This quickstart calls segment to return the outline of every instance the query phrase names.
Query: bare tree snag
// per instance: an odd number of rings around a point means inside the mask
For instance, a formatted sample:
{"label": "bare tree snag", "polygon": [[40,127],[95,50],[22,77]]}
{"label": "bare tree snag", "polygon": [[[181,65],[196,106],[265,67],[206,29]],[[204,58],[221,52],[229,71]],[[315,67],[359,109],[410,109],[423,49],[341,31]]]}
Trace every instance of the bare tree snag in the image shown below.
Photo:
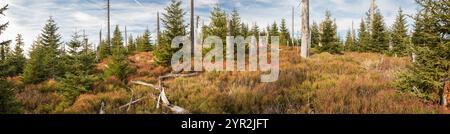
{"label": "bare tree snag", "polygon": [[160,30],[160,23],[159,10],[157,13],[157,42],[156,40],[157,45],[160,45],[160,35],[161,37]]}
{"label": "bare tree snag", "polygon": [[101,103],[100,111],[99,109],[99,114],[105,114],[106,112],[105,113],[104,109],[106,106],[105,102],[103,100]]}
{"label": "bare tree snag", "polygon": [[376,9],[376,2],[375,0],[371,0],[370,10],[369,13],[370,11],[369,29],[369,33],[371,34],[372,29],[373,21],[375,17]]}
{"label": "bare tree snag", "polygon": [[[156,86],[152,84],[140,81],[131,81],[131,83],[145,86],[150,87],[159,91],[160,91],[160,96],[159,94],[156,108],[159,108],[161,104],[160,104],[162,101],[162,106],[163,106],[169,109],[174,113],[179,114],[185,114],[190,112],[181,107],[171,104],[169,100],[166,95],[164,86],[163,85],[163,80],[168,78],[185,77],[190,77],[198,75],[198,73],[193,73],[189,74],[170,74],[158,77],[158,86]],[[136,100],[129,103],[121,107],[123,107],[129,106],[140,101],[145,98],[141,98],[141,99]]]}
{"label": "bare tree snag", "polygon": [[441,101],[440,99],[441,105],[442,107],[447,108],[448,104],[448,103],[450,100],[450,78],[446,78],[448,79],[444,79],[440,81],[443,83],[443,90],[441,92],[441,99],[440,97]]}
{"label": "bare tree snag", "polygon": [[308,58],[309,56],[309,50],[308,50],[310,46],[311,41],[310,34],[309,17],[309,0],[303,0],[301,1],[302,9],[302,36],[301,53],[301,57],[304,58]]}
{"label": "bare tree snag", "polygon": [[292,7],[292,28],[291,39],[291,43],[293,44],[291,44],[293,48],[295,45],[295,7]]}

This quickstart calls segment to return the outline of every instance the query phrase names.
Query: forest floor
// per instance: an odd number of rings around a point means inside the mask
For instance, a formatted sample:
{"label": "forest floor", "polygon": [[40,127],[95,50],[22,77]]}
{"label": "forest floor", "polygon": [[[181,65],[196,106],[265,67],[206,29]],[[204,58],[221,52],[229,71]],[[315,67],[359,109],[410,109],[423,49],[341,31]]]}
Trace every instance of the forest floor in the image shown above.
{"label": "forest floor", "polygon": [[[408,58],[398,58],[369,53],[346,53],[342,55],[332,55],[327,53],[313,54],[310,59],[306,60],[300,58],[298,49],[282,47],[280,58],[280,73],[278,81],[270,83],[260,83],[260,76],[266,73],[258,72],[204,72],[195,77],[168,79],[164,84],[166,93],[169,100],[175,105],[182,107],[191,113],[226,114],[352,114],[397,114],[448,113],[440,108],[437,104],[426,101],[409,93],[401,92],[394,87],[395,75],[405,70],[410,63]],[[27,87],[17,95],[18,100],[24,104],[26,113],[82,113],[93,114],[98,113],[102,102],[106,103],[104,110],[108,113],[120,114],[125,113],[171,113],[167,108],[155,109],[159,91],[144,86],[129,84],[127,89],[121,86],[114,86],[115,80],[108,80],[97,84],[96,88],[91,92],[80,95],[72,105],[62,105],[60,96],[52,89],[56,85],[54,81],[49,81],[42,84]],[[169,69],[154,66],[152,55],[148,53],[138,53],[128,58],[136,72],[129,77],[129,81],[138,80],[153,84],[157,84],[159,76],[169,73]],[[107,59],[98,64],[97,71],[102,72],[108,60]],[[123,108],[118,108],[128,103],[132,100],[142,99],[129,107]]]}

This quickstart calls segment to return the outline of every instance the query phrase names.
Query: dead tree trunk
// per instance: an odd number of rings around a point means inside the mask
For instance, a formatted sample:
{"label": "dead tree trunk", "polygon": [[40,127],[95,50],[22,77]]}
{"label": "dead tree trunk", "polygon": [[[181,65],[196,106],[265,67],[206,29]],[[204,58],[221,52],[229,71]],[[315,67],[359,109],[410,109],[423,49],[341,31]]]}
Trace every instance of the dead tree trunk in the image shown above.
{"label": "dead tree trunk", "polygon": [[294,42],[295,36],[295,7],[292,7],[292,29],[291,38],[291,42],[293,44],[291,44],[293,48],[295,45],[295,40]]}
{"label": "dead tree trunk", "polygon": [[110,4],[110,0],[107,0],[107,28],[108,30],[107,37],[108,35],[107,40],[108,46],[112,45],[111,44],[111,39],[110,32],[111,34],[110,29],[110,9],[111,5]]}
{"label": "dead tree trunk", "polygon": [[441,106],[444,106],[442,107],[447,108],[448,104],[448,103],[450,100],[450,78],[448,79],[447,79],[443,81],[444,85],[444,87],[442,91],[441,92]]}
{"label": "dead tree trunk", "polygon": [[160,35],[161,37],[160,32],[160,21],[159,12],[157,12],[157,41],[156,42],[158,46],[160,43]]}
{"label": "dead tree trunk", "polygon": [[309,0],[303,0],[301,1],[302,7],[302,36],[301,53],[301,57],[306,58],[310,57],[309,56],[309,52],[308,47],[309,49],[311,41],[310,34],[309,17]]}

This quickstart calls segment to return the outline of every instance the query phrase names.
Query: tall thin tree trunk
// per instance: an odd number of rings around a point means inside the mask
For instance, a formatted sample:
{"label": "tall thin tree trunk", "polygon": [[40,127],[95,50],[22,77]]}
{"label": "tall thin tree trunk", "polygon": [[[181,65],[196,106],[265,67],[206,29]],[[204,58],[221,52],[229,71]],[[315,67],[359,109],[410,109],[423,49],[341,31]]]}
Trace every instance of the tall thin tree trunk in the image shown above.
{"label": "tall thin tree trunk", "polygon": [[292,34],[291,40],[292,44],[290,45],[294,46],[295,44],[294,39],[295,39],[294,35],[295,37],[295,7],[292,7],[292,31],[291,36]]}
{"label": "tall thin tree trunk", "polygon": [[369,33],[371,34],[372,29],[373,21],[375,17],[376,7],[376,2],[375,0],[371,0],[370,11],[369,10],[370,14],[369,23],[368,29],[369,27]]}
{"label": "tall thin tree trunk", "polygon": [[124,38],[125,36],[124,41],[125,39],[124,43],[125,41],[125,47],[129,46],[128,45],[128,37],[127,32],[127,28],[125,25],[124,29],[125,27],[125,34]]}
{"label": "tall thin tree trunk", "polygon": [[160,35],[161,37],[160,32],[160,23],[159,10],[157,13],[157,41],[156,42],[158,46],[160,42]]}
{"label": "tall thin tree trunk", "polygon": [[194,35],[195,37],[194,33],[195,34],[194,32],[195,28],[194,11],[194,0],[190,0],[191,11],[190,18],[190,31],[191,47],[191,52],[193,56],[194,48],[195,40]]}
{"label": "tall thin tree trunk", "polygon": [[110,0],[107,0],[107,27],[108,31],[107,35],[108,37],[107,38],[108,46],[111,46],[111,41],[110,32],[111,34],[110,29]]}
{"label": "tall thin tree trunk", "polygon": [[311,41],[310,34],[309,17],[309,0],[303,0],[301,1],[302,7],[302,36],[301,57],[306,58],[310,57],[309,56],[309,51],[308,49],[310,45]]}

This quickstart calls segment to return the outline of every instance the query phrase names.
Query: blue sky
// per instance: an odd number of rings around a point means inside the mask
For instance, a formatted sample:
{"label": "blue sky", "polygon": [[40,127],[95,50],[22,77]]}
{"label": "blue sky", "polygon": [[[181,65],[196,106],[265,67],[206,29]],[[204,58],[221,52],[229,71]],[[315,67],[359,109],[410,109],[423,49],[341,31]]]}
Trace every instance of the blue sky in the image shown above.
{"label": "blue sky", "polygon": [[[35,40],[49,16],[53,16],[60,27],[60,31],[63,36],[63,40],[66,41],[70,39],[71,34],[77,30],[85,30],[91,41],[96,45],[98,41],[98,33],[101,28],[105,30],[106,23],[105,19],[105,0],[1,0],[0,5],[9,4],[11,9],[6,12],[7,17],[1,17],[0,23],[10,22],[10,26],[4,34],[0,36],[0,40],[10,39],[14,39],[17,34],[23,34],[25,39],[26,48],[30,47],[33,40]],[[300,14],[299,0],[195,0],[196,10],[196,15],[200,16],[202,20],[208,23],[209,19],[209,11],[214,4],[219,4],[224,9],[229,11],[236,7],[241,15],[243,22],[250,24],[257,23],[261,27],[265,27],[269,24],[275,21],[280,22],[283,17],[287,20],[289,28],[291,27],[291,8],[295,7],[296,11],[295,26],[297,32],[301,26],[299,21]],[[111,0],[112,6],[112,26],[119,24],[122,31],[126,25],[128,32],[135,36],[143,32],[148,27],[153,34],[156,30],[156,11],[164,12],[164,8],[171,0]],[[365,12],[369,9],[370,0],[311,0],[311,16],[313,21],[320,22],[323,18],[325,10],[330,10],[337,22],[339,34],[343,34],[352,27],[352,21],[357,29],[361,18],[365,16]],[[403,8],[407,14],[415,14],[417,10],[417,6],[413,0],[377,0],[377,4],[385,18],[386,23],[388,26],[393,23],[399,7]],[[189,0],[182,0],[184,9],[188,11]]]}

